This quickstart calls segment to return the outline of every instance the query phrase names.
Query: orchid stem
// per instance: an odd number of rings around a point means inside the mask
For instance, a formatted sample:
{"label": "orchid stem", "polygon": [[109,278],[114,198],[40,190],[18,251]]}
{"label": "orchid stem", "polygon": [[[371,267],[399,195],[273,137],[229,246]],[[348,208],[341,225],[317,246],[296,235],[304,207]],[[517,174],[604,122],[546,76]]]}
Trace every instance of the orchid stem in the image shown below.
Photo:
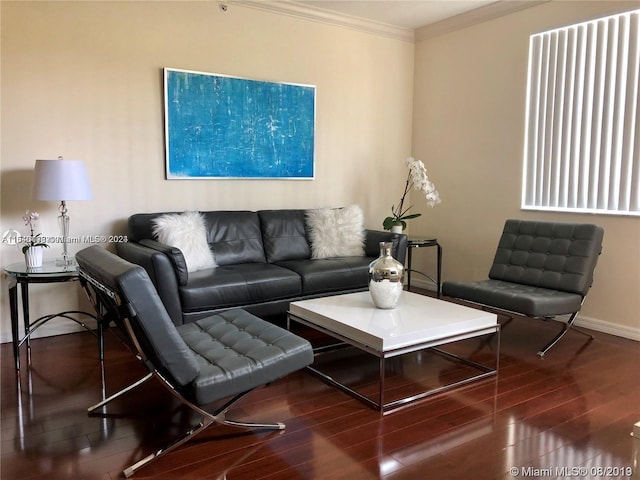
{"label": "orchid stem", "polygon": [[404,191],[399,205],[395,213],[396,213],[396,218],[400,218],[403,214],[403,207],[405,198],[409,190],[411,175],[409,171],[405,185]]}

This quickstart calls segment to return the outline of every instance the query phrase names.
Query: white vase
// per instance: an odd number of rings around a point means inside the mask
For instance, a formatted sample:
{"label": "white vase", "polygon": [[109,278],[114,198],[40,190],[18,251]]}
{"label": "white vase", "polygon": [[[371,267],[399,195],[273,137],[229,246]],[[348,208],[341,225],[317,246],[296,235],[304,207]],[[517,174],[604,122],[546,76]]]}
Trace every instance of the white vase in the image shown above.
{"label": "white vase", "polygon": [[401,224],[397,224],[399,225],[393,225],[391,229],[391,233],[395,233],[399,234],[403,233],[403,228]]}
{"label": "white vase", "polygon": [[27,268],[34,268],[41,267],[43,262],[44,246],[31,246],[26,250],[25,255],[25,260]]}

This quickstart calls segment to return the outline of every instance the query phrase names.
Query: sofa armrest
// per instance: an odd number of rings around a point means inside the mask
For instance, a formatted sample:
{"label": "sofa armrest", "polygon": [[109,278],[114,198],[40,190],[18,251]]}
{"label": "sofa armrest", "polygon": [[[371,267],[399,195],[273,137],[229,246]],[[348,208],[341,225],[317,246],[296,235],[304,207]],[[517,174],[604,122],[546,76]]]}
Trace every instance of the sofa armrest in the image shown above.
{"label": "sofa armrest", "polygon": [[188,280],[188,271],[185,258],[182,252],[179,248],[172,246],[150,239],[142,239],[139,243],[144,246],[165,254],[169,259],[175,271],[176,276],[179,285],[183,286],[187,284]]}
{"label": "sofa armrest", "polygon": [[365,230],[365,256],[375,257],[379,256],[380,252],[379,242],[389,242],[393,243],[392,251],[392,255],[395,259],[403,264],[405,263],[408,240],[408,236],[404,234],[398,234],[387,231],[369,230]]}
{"label": "sofa armrest", "polygon": [[179,285],[178,280],[178,276],[172,262],[167,254],[163,252],[136,242],[129,242],[125,243],[117,243],[116,250],[119,256],[132,263],[138,264],[146,270],[174,324],[179,325],[183,324],[182,312],[182,308],[178,291]]}

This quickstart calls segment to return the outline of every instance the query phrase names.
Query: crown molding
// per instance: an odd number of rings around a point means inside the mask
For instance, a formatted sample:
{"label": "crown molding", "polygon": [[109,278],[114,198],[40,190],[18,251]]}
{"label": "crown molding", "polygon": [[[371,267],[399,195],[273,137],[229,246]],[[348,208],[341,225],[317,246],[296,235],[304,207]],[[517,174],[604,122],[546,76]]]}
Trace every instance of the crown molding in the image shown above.
{"label": "crown molding", "polygon": [[393,38],[412,43],[448,33],[519,11],[546,3],[552,0],[500,0],[419,28],[415,30],[339,13],[321,8],[312,5],[299,3],[294,0],[220,0],[221,4],[250,8],[276,14],[286,15],[325,24]]}
{"label": "crown molding", "polygon": [[492,3],[477,8],[416,29],[415,34],[415,41],[420,41],[438,36],[491,20],[506,15],[522,10],[549,2],[550,0],[499,0]]}
{"label": "crown molding", "polygon": [[475,25],[522,10],[540,5],[552,1],[550,0],[500,0],[474,9],[416,29],[415,34],[415,41],[417,42],[431,38]]}
{"label": "crown molding", "polygon": [[383,23],[342,14],[313,6],[299,3],[292,0],[272,0],[268,1],[250,0],[230,0],[226,3],[235,6],[246,7],[263,11],[301,18],[316,22],[393,38],[413,43],[415,33],[413,29],[399,27]]}

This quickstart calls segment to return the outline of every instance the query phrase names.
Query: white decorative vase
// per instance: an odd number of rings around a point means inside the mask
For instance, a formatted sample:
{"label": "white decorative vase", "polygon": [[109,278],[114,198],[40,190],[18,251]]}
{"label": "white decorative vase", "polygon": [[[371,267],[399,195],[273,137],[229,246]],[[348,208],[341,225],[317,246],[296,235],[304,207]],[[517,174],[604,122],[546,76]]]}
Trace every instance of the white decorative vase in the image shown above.
{"label": "white decorative vase", "polygon": [[370,278],[369,283],[369,291],[375,306],[381,309],[392,309],[396,307],[400,299],[403,289],[404,266],[392,257],[391,252],[392,246],[392,242],[380,242],[380,257],[371,263],[369,269]]}
{"label": "white decorative vase", "polygon": [[31,246],[26,250],[25,255],[25,260],[27,268],[34,268],[41,267],[43,262],[44,246]]}
{"label": "white decorative vase", "polygon": [[403,228],[401,224],[396,224],[398,225],[393,225],[391,229],[391,233],[395,233],[399,234],[403,233]]}

